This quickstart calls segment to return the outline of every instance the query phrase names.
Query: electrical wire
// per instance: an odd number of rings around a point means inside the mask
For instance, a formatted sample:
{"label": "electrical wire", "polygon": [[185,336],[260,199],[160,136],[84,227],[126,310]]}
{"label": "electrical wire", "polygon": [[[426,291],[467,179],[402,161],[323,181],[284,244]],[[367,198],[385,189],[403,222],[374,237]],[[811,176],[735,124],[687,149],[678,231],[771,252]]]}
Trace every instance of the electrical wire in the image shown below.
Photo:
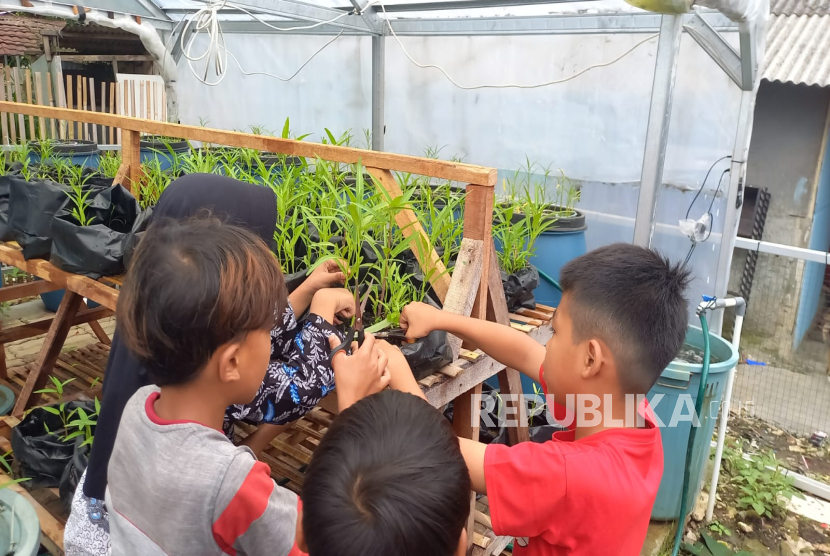
{"label": "electrical wire", "polygon": [[700,243],[707,241],[711,235],[713,226],[714,217],[711,212],[718,193],[719,193],[723,179],[726,174],[730,173],[731,169],[725,169],[722,173],[720,178],[718,182],[718,185],[714,193],[707,212],[709,216],[710,223],[708,233],[704,239]]}
{"label": "electrical wire", "polygon": [[[220,23],[219,12],[227,6],[244,12],[267,27],[280,31],[294,31],[311,29],[335,22],[342,18],[355,13],[354,11],[343,13],[332,19],[305,26],[280,28],[270,24],[244,8],[226,0],[210,0],[205,7],[198,10],[185,22],[180,37],[181,50],[193,75],[202,83],[209,86],[217,86],[222,82],[227,74],[228,56],[235,62],[241,73],[247,76],[260,75],[271,77],[286,82],[292,80],[320,53],[343,35],[345,29],[312,54],[290,77],[283,77],[267,72],[249,72],[244,69],[238,59],[227,49]],[[193,54],[193,46],[199,33],[207,33],[208,44],[200,54]],[[205,62],[204,74],[200,75],[193,63]],[[208,80],[208,75],[212,65],[216,76],[215,80]]]}
{"label": "electrical wire", "polygon": [[492,89],[505,89],[509,88],[528,89],[534,89],[562,83],[569,81],[584,74],[593,69],[610,66],[614,64],[627,56],[644,44],[658,37],[659,33],[650,36],[639,42],[621,55],[611,61],[589,66],[568,77],[531,85],[509,84],[503,84],[499,85],[491,84],[468,86],[462,85],[452,78],[444,68],[435,64],[423,64],[415,60],[406,49],[392,26],[391,21],[388,17],[383,1],[379,0],[375,0],[368,5],[379,3],[385,16],[384,19],[392,35],[409,61],[418,67],[424,69],[437,69],[456,87],[463,90]]}
{"label": "electrical wire", "polygon": [[687,210],[685,218],[688,219],[691,210],[694,204],[703,190],[708,180],[709,176],[716,165],[720,162],[727,159],[731,159],[733,157],[731,155],[727,155],[720,158],[713,163],[708,170],[699,190],[696,193],[694,197]]}

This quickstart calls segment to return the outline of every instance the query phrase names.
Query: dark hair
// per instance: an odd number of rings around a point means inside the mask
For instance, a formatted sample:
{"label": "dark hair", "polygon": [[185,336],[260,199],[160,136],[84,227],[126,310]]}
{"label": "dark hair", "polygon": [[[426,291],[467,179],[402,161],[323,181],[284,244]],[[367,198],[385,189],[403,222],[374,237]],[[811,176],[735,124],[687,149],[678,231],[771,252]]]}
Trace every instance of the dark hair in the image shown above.
{"label": "dark hair", "polygon": [[310,556],[450,556],[455,553],[470,510],[470,478],[455,435],[447,420],[424,400],[410,394],[387,390],[359,401],[339,415],[321,441],[308,467],[302,488],[303,528]]}
{"label": "dark hair", "polygon": [[219,220],[203,217],[179,223],[170,219],[158,220],[148,229],[131,262],[117,306],[119,331],[128,347],[144,365],[154,383],[160,386],[185,383],[194,377],[221,345],[240,338],[250,331],[272,329],[287,303],[284,279],[277,262],[260,238],[241,228],[222,224]]}
{"label": "dark hair", "polygon": [[591,338],[599,338],[607,344],[619,367],[621,385],[626,393],[647,393],[664,369],[679,351],[685,338],[688,320],[688,304],[684,293],[690,279],[689,271],[681,264],[675,265],[652,250],[630,244],[618,243],[594,250],[567,263],[560,272],[560,282],[564,295],[568,296],[573,328],[574,341],[579,342]]}

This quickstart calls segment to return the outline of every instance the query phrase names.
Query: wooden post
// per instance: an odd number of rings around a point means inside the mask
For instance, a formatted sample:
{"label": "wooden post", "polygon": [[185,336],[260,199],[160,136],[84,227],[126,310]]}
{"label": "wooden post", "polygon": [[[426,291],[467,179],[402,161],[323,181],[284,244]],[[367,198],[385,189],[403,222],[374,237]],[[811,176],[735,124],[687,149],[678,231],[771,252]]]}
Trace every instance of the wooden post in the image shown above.
{"label": "wooden post", "polygon": [[[88,106],[87,85],[87,80],[81,75],[77,76],[78,94],[78,109],[86,111]],[[82,139],[87,140],[89,136],[89,124],[85,122],[81,124],[82,128]],[[80,139],[80,132],[79,137]]]}
{"label": "wooden post", "polygon": [[[123,102],[123,97],[120,86],[116,81],[110,84],[110,111],[114,114],[118,114],[118,105],[119,99]],[[114,129],[113,126],[110,126],[110,141],[114,144],[121,144],[121,128]],[[115,131],[115,138],[113,136]]]}
{"label": "wooden post", "polygon": [[[476,185],[468,185],[465,204],[464,221],[464,237],[490,242],[492,234],[492,225],[494,198],[494,191],[492,187]],[[472,315],[477,318],[486,319],[487,295],[489,279],[491,250],[484,248],[482,255],[482,276]]]}
{"label": "wooden post", "polygon": [[[0,111],[0,145],[10,144],[10,140],[8,124],[7,120],[11,118],[11,114],[8,114],[8,119],[6,113]],[[2,83],[0,83],[0,101],[6,101],[5,87],[6,88],[4,76],[2,71],[0,71],[0,79],[2,79]],[[12,125],[13,127],[13,120]]]}
{"label": "wooden post", "polygon": [[[55,104],[53,94],[51,73],[47,72],[46,74],[46,78],[48,101],[49,106],[55,107]],[[49,119],[51,138],[54,139],[58,139],[55,121],[54,117]]]}
{"label": "wooden post", "polygon": [[[23,103],[20,82],[19,67],[14,67],[12,70],[12,76],[16,101],[20,103]],[[18,129],[21,142],[26,142],[25,120],[23,114],[18,114],[18,121],[19,127]]]}
{"label": "wooden post", "polygon": [[[35,72],[34,74],[36,95],[37,104],[42,105],[46,105],[44,94],[42,75],[41,72]],[[39,119],[40,140],[45,140],[47,139],[45,118],[41,117]]]}
{"label": "wooden post", "polygon": [[82,301],[82,297],[75,293],[67,290],[64,295],[55,317],[44,341],[36,362],[26,381],[14,407],[12,414],[20,419],[27,408],[36,405],[41,395],[34,392],[44,387],[64,344],[75,315]]}
{"label": "wooden post", "polygon": [[[6,97],[10,102],[14,100],[13,87],[11,76],[11,71],[9,67],[5,67],[4,70],[5,75]],[[17,140],[17,135],[15,123],[15,119],[12,113],[8,113],[10,142],[12,144],[16,144]]]}
{"label": "wooden post", "polygon": [[[33,95],[31,69],[26,67],[24,74],[24,84],[26,91],[26,102],[29,104],[35,104]],[[35,117],[30,115],[28,119],[30,136],[30,140],[36,140],[35,121]]]}
{"label": "wooden post", "polygon": [[[72,76],[67,74],[66,79],[67,108],[74,109],[73,97]],[[74,139],[75,135],[74,131],[75,127],[75,122],[67,121],[68,125],[68,139]]]}
{"label": "wooden post", "polygon": [[[89,87],[90,109],[93,113],[97,111],[96,106],[95,83],[93,78],[89,78]],[[97,127],[99,127],[95,124],[92,124],[92,140],[97,144],[98,140]]]}
{"label": "wooden post", "polygon": [[131,130],[124,129],[122,132],[122,166],[129,166],[128,177],[124,185],[138,200],[140,193],[139,187],[141,173],[140,160],[140,132]]}

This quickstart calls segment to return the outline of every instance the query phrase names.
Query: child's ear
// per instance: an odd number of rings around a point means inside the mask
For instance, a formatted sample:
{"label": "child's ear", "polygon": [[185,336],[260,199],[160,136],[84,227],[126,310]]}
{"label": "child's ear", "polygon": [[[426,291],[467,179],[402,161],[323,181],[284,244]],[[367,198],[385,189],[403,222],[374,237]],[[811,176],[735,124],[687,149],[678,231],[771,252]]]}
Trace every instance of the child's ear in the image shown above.
{"label": "child's ear", "polygon": [[584,379],[592,378],[598,374],[602,365],[604,357],[607,357],[607,351],[602,343],[596,339],[592,339],[587,342],[585,353],[584,365],[580,374]]}
{"label": "child's ear", "polygon": [[220,382],[227,383],[238,381],[241,377],[239,359],[239,355],[241,344],[235,342],[231,342],[220,347],[216,355],[218,359],[219,375]]}
{"label": "child's ear", "polygon": [[300,550],[305,553],[308,553],[308,549],[302,525],[303,517],[303,512],[302,508],[299,508],[298,513],[295,536],[295,543],[297,547]]}
{"label": "child's ear", "polygon": [[465,527],[461,533],[456,553],[456,556],[465,556],[467,551],[467,532]]}

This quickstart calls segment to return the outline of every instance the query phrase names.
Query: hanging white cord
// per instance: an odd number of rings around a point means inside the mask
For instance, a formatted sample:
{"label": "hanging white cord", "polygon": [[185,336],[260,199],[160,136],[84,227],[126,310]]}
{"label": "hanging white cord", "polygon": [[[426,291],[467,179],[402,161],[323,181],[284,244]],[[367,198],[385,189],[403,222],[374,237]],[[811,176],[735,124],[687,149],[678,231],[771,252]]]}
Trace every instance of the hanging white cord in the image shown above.
{"label": "hanging white cord", "polygon": [[438,70],[456,87],[463,90],[516,88],[521,89],[533,89],[563,83],[573,79],[593,69],[610,66],[614,64],[622,59],[644,44],[658,37],[659,33],[650,36],[639,42],[624,53],[611,61],[589,66],[574,74],[568,77],[531,85],[509,84],[504,84],[498,85],[490,84],[470,86],[461,85],[450,76],[445,69],[440,66],[433,64],[423,64],[418,62],[410,55],[393,29],[390,19],[388,18],[384,3],[380,0],[375,0],[372,4],[376,3],[380,4],[385,17],[384,18],[391,33],[407,58],[415,65],[423,69],[433,68]]}
{"label": "hanging white cord", "polygon": [[[286,78],[266,72],[249,72],[244,69],[238,59],[227,49],[219,20],[219,11],[227,6],[241,10],[261,23],[273,29],[281,31],[290,31],[310,29],[334,22],[354,12],[346,12],[330,20],[306,26],[286,28],[276,27],[267,23],[254,14],[243,8],[226,0],[211,0],[205,7],[195,12],[186,22],[182,30],[180,38],[182,52],[193,75],[202,83],[209,86],[215,86],[221,83],[226,76],[228,56],[235,62],[241,73],[247,76],[260,75],[271,77],[286,82],[292,80],[322,51],[343,35],[345,29],[312,54],[292,75]],[[192,51],[196,37],[201,32],[207,33],[208,45],[202,53],[195,56]],[[194,63],[204,61],[205,65],[203,76],[198,73]],[[213,64],[216,80],[208,80],[208,74]]]}

